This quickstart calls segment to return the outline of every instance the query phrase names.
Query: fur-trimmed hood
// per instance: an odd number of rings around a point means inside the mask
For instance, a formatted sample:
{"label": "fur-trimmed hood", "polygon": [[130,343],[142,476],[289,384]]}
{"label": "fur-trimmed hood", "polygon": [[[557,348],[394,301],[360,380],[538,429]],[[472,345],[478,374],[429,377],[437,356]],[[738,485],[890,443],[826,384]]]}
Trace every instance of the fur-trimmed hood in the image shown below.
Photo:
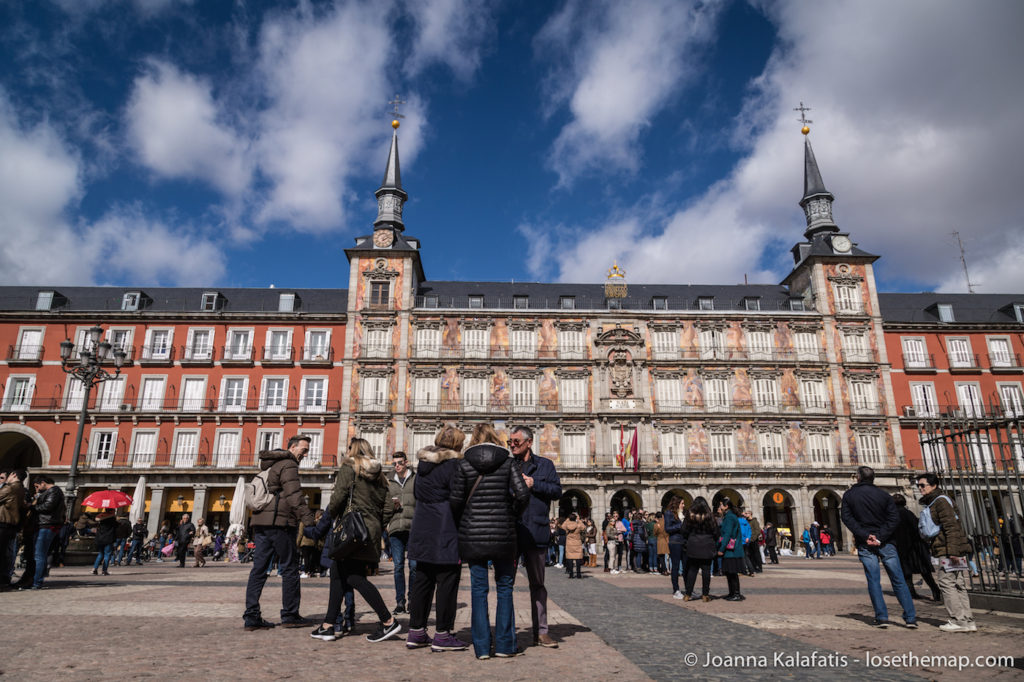
{"label": "fur-trimmed hood", "polygon": [[369,481],[374,481],[383,477],[381,461],[375,460],[362,460],[358,461],[354,458],[346,456],[342,461],[342,466],[349,466],[361,477]]}
{"label": "fur-trimmed hood", "polygon": [[438,464],[445,461],[453,459],[458,459],[462,457],[461,453],[434,445],[423,448],[417,452],[417,458],[418,462],[428,462],[434,464]]}

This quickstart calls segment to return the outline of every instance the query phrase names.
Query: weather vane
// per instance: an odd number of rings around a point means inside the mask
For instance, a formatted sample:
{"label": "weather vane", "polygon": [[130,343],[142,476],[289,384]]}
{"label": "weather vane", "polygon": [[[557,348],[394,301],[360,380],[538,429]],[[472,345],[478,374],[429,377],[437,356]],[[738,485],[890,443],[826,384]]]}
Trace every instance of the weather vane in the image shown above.
{"label": "weather vane", "polygon": [[811,110],[811,108],[806,107],[801,100],[799,107],[792,109],[795,111],[799,111],[801,114],[801,118],[796,120],[802,123],[802,127],[801,131],[804,135],[808,134],[810,130],[809,126],[813,121],[806,118],[805,113]]}
{"label": "weather vane", "polygon": [[407,102],[400,99],[398,94],[396,94],[393,100],[387,104],[393,105],[393,109],[390,113],[393,115],[392,127],[396,129],[400,126],[399,118],[404,118],[405,116],[399,113],[399,105],[405,104]]}

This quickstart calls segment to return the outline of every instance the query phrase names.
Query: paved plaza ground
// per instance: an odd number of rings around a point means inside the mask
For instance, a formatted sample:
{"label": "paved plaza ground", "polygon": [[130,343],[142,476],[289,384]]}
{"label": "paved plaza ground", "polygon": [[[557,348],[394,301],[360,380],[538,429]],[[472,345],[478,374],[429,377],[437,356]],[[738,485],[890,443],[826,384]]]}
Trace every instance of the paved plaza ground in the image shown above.
{"label": "paved plaza ground", "polygon": [[[374,628],[374,615],[357,596],[357,634],[332,643],[313,640],[305,628],[244,632],[241,617],[249,565],[210,564],[205,569],[181,568],[172,563],[151,563],[141,567],[112,567],[110,577],[95,577],[87,567],[54,568],[45,590],[0,593],[0,673],[10,680],[63,679],[88,680],[141,678],[407,680],[477,679],[526,680],[631,680],[687,678],[722,679],[753,675],[758,679],[1024,679],[1024,616],[978,611],[979,633],[949,635],[936,629],[946,618],[940,603],[917,601],[921,629],[914,631],[895,625],[887,630],[874,629],[862,571],[855,557],[839,557],[816,561],[793,557],[753,578],[741,579],[746,602],[684,602],[672,599],[667,576],[605,573],[589,568],[585,580],[566,580],[561,570],[548,569],[551,633],[562,645],[556,650],[533,647],[525,575],[517,578],[515,614],[523,657],[477,661],[470,652],[432,653],[427,650],[405,651],[403,640],[371,644],[362,637]],[[327,607],[327,579],[302,580],[302,612],[305,617],[321,617]],[[463,573],[457,627],[461,638],[469,641],[469,571]],[[279,577],[269,578],[263,597],[264,615],[275,620],[280,607]],[[395,601],[390,563],[375,580],[390,606]],[[986,666],[986,656],[1017,657],[1010,665]],[[891,619],[901,623],[895,598],[887,593]],[[725,580],[715,577],[711,593],[724,595]],[[921,660],[936,655],[952,657],[947,661]],[[903,656],[893,667],[885,657]]]}

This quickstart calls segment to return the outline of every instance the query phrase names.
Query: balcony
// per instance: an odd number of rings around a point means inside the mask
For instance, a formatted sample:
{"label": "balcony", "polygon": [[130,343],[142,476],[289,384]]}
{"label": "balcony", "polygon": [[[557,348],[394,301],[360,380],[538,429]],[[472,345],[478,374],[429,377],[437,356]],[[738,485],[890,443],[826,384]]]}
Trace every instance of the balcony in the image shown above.
{"label": "balcony", "polygon": [[[192,398],[182,397],[147,400],[142,398],[122,400],[116,403],[105,403],[97,400],[95,394],[90,396],[89,414],[108,416],[123,415],[197,414],[283,414],[336,415],[340,413],[340,400],[308,400],[300,399],[278,400],[252,396],[236,402],[228,398]],[[82,406],[81,399],[61,397],[34,397],[28,402],[3,401],[0,405],[0,413],[46,413],[79,412]]]}
{"label": "balcony", "polygon": [[957,353],[948,355],[949,372],[953,374],[962,373],[975,373],[979,372],[981,368],[978,354],[969,354]]}
{"label": "balcony", "polygon": [[914,373],[931,374],[935,373],[937,370],[933,354],[923,354],[916,353],[912,354],[902,354],[904,372],[908,374]]}
{"label": "balcony", "polygon": [[870,364],[875,363],[875,356],[869,351],[853,351],[849,352],[843,351],[842,359],[845,364]]}
{"label": "balcony", "polygon": [[[101,460],[97,460],[95,454],[90,454],[87,460],[87,469],[185,469],[202,468],[207,470],[228,469],[255,469],[259,464],[259,452],[232,452],[228,453],[184,451],[178,452],[171,451],[154,453],[134,452],[118,452]],[[335,454],[325,454],[319,455],[321,467],[335,467],[337,463]],[[301,468],[317,468],[307,466]]]}
{"label": "balcony", "polygon": [[250,367],[254,365],[253,356],[253,346],[230,345],[221,347],[220,358],[221,366],[241,366]]}
{"label": "balcony", "polygon": [[394,359],[394,346],[390,345],[371,345],[364,343],[360,346],[360,352],[359,357],[363,359],[373,359],[390,360]]}
{"label": "balcony", "polygon": [[265,347],[262,350],[261,359],[262,365],[269,366],[294,366],[294,348],[290,347],[273,346]]}
{"label": "balcony", "polygon": [[795,415],[831,415],[831,409],[829,404],[823,401],[815,401],[804,404],[782,403],[770,404],[751,401],[742,401],[691,403],[680,401],[655,401],[655,412],[659,415],[703,415],[726,414]]}
{"label": "balcony", "polygon": [[850,416],[881,416],[882,412],[881,411],[882,406],[881,403],[861,401],[851,401],[850,406]]}
{"label": "balcony", "polygon": [[172,346],[154,346],[142,346],[138,361],[140,365],[151,366],[170,366],[174,364],[175,354],[175,348]]}
{"label": "balcony", "polygon": [[443,346],[433,345],[413,344],[411,348],[411,360],[461,359],[492,359],[535,360],[539,359],[552,360],[580,361],[586,359],[586,351],[580,348],[557,349],[517,348],[493,345],[479,345]]}
{"label": "balcony", "polygon": [[1022,367],[1021,358],[1019,354],[1000,353],[994,354],[989,353],[987,357],[989,362],[990,370],[993,374],[1000,373],[1019,373],[1024,372],[1024,367]]}
{"label": "balcony", "polygon": [[183,366],[213,366],[215,357],[214,348],[207,346],[196,346],[192,347],[186,346],[182,346],[180,350],[180,364]]}
{"label": "balcony", "polygon": [[751,349],[702,348],[695,346],[666,349],[656,349],[652,351],[652,360],[672,362],[701,362],[712,361],[754,363],[822,363],[827,362],[827,356],[823,351],[807,350]]}
{"label": "balcony", "polygon": [[300,365],[303,367],[329,367],[333,366],[333,348],[320,346],[314,347],[302,347],[300,350]]}
{"label": "balcony", "polygon": [[41,365],[44,353],[44,347],[41,345],[13,345],[8,347],[6,361],[9,366],[36,366]]}

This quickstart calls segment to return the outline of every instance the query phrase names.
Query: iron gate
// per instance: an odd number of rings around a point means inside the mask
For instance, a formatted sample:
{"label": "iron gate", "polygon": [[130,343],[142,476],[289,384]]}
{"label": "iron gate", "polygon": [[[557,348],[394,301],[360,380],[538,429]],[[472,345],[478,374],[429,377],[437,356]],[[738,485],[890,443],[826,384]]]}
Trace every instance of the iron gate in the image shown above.
{"label": "iron gate", "polygon": [[972,570],[971,592],[995,596],[1024,597],[1024,581],[1022,577],[1022,558],[1024,547],[1022,510],[1024,499],[1021,471],[1024,467],[1024,413],[1007,414],[994,405],[986,414],[981,410],[950,409],[940,416],[922,420],[918,427],[924,461],[929,470],[941,475],[943,489],[954,497],[965,530],[973,544],[976,570]]}

